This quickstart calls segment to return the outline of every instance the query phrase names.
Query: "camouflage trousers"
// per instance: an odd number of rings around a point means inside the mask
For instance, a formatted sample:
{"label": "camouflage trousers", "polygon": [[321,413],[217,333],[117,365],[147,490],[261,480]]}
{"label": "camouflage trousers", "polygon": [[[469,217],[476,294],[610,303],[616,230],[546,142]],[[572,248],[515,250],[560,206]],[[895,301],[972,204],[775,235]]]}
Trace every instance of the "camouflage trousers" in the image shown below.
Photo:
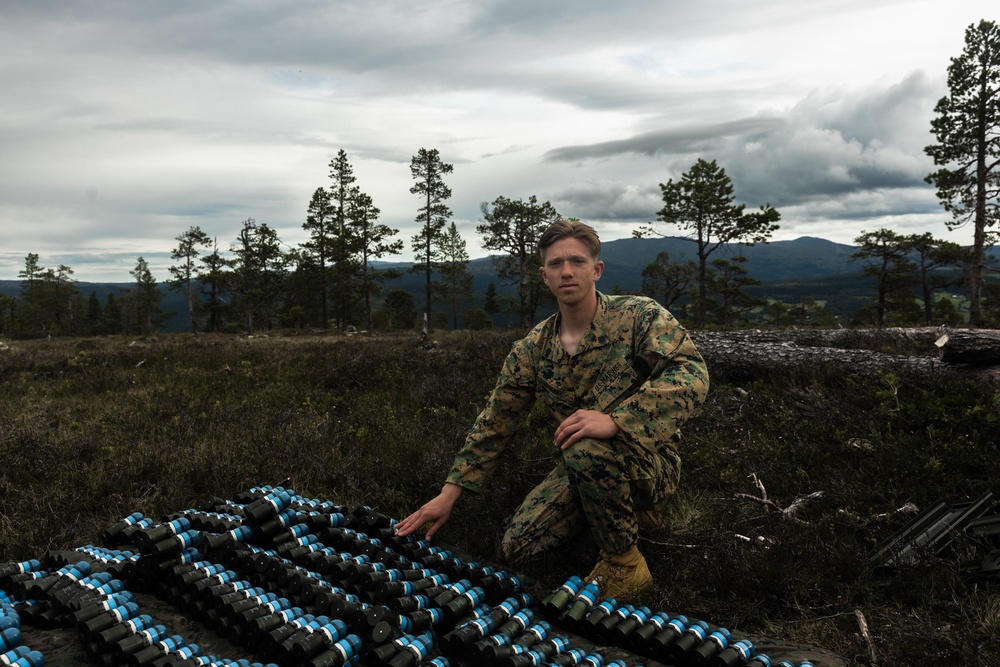
{"label": "camouflage trousers", "polygon": [[545,479],[529,493],[512,517],[501,544],[502,551],[509,562],[525,561],[567,543],[589,529],[596,546],[610,554],[623,553],[637,543],[638,535],[636,512],[655,509],[666,501],[677,489],[681,462],[671,449],[662,446],[656,451],[630,445],[621,438],[610,440],[582,439],[562,453],[561,460]]}

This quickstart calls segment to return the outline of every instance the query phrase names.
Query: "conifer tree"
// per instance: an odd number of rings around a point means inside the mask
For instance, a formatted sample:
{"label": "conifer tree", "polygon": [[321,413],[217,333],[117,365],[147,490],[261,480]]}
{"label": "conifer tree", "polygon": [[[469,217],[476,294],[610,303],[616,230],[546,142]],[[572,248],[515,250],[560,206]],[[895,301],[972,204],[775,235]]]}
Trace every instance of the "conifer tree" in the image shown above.
{"label": "conifer tree", "polygon": [[193,226],[174,239],[179,243],[172,251],[171,259],[180,263],[167,268],[172,278],[167,281],[172,290],[182,290],[186,297],[189,321],[192,333],[197,333],[198,324],[196,315],[197,311],[195,299],[195,283],[197,279],[196,260],[201,253],[200,249],[212,245],[212,240],[197,226]]}
{"label": "conifer tree", "polygon": [[538,251],[538,243],[544,230],[559,217],[558,211],[548,202],[539,203],[533,194],[527,202],[500,196],[491,203],[481,203],[482,223],[475,228],[483,238],[481,244],[484,249],[498,251],[504,254],[493,255],[493,263],[502,284],[516,286],[518,298],[517,308],[521,327],[529,327],[533,321],[540,297],[544,290],[539,271],[541,260]]}
{"label": "conifer tree", "polygon": [[[695,242],[698,261],[697,290],[698,300],[695,305],[695,317],[697,326],[704,326],[707,318],[710,271],[709,257],[726,244],[752,245],[767,242],[773,232],[778,229],[779,212],[768,204],[761,205],[759,210],[747,213],[745,204],[735,204],[734,188],[731,179],[716,162],[700,159],[676,182],[672,180],[660,185],[664,207],[657,212],[658,220],[689,233],[685,238]],[[654,234],[666,235],[658,230],[654,224],[637,230],[634,235],[638,237]]]}
{"label": "conifer tree", "polygon": [[349,215],[349,225],[358,248],[357,273],[359,290],[362,297],[366,328],[370,331],[374,327],[371,297],[381,292],[381,282],[387,278],[400,276],[395,270],[378,270],[372,265],[372,261],[384,256],[401,252],[403,245],[403,240],[389,240],[399,231],[379,222],[380,210],[374,206],[370,196],[358,191],[353,200]]}
{"label": "conifer tree", "polygon": [[951,230],[972,222],[973,238],[971,264],[969,325],[979,327],[982,313],[981,299],[986,271],[986,248],[996,241],[998,234],[990,229],[1000,221],[1000,28],[993,22],[984,20],[967,27],[965,35],[965,49],[960,56],[953,58],[948,69],[948,95],[940,99],[935,108],[936,117],[930,125],[938,143],[926,147],[925,151],[941,168],[927,176],[925,180],[936,186],[938,199],[953,218],[947,223]]}
{"label": "conifer tree", "polygon": [[410,192],[421,197],[421,205],[415,219],[421,226],[420,232],[412,237],[412,248],[418,260],[410,270],[412,272],[423,272],[425,277],[425,304],[424,317],[428,328],[431,328],[433,294],[432,277],[437,254],[437,241],[452,213],[450,209],[444,202],[451,197],[453,191],[444,183],[443,176],[453,172],[453,165],[443,162],[437,149],[428,150],[422,147],[411,161],[411,174],[416,183],[410,188]]}

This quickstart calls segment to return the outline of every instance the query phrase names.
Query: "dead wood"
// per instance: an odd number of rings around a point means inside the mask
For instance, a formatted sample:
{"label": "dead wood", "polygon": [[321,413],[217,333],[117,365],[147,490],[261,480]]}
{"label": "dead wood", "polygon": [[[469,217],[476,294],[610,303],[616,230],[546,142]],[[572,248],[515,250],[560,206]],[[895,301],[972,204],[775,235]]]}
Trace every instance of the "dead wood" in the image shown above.
{"label": "dead wood", "polygon": [[980,365],[993,365],[1000,364],[1000,331],[994,330],[970,329],[946,331],[934,343],[938,349],[940,360],[949,363],[958,363]]}
{"label": "dead wood", "polygon": [[[956,363],[939,358],[937,342],[946,334],[950,340],[978,340],[979,349],[986,346],[982,341],[993,339],[978,331],[969,337],[965,335],[968,330],[948,330],[936,327],[907,329],[765,330],[721,331],[697,330],[689,333],[711,369],[741,371],[774,367],[827,365],[862,375],[899,371],[948,377],[965,378],[1000,384],[1000,359],[991,363]],[[904,354],[881,351],[887,349],[903,349],[909,352]],[[980,353],[981,360],[993,358]],[[1000,338],[996,350],[1000,354]]]}

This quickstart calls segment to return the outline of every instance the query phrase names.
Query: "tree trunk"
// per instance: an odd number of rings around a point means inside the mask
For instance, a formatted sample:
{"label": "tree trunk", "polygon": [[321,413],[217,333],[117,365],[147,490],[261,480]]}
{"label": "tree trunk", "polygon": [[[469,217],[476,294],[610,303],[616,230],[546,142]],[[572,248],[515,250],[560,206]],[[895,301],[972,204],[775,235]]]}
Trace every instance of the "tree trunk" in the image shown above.
{"label": "tree trunk", "polygon": [[956,330],[945,333],[935,342],[939,357],[942,362],[983,365],[1000,364],[1000,330]]}
{"label": "tree trunk", "polygon": [[[737,373],[776,367],[828,365],[862,375],[896,371],[937,374],[947,377],[962,377],[1000,384],[1000,332],[973,331],[969,330],[951,331],[942,336],[942,330],[934,327],[902,329],[770,330],[717,331],[697,330],[689,333],[711,370]],[[936,357],[935,343],[945,337],[957,348],[961,343],[951,341],[969,341],[960,354],[961,361]]]}

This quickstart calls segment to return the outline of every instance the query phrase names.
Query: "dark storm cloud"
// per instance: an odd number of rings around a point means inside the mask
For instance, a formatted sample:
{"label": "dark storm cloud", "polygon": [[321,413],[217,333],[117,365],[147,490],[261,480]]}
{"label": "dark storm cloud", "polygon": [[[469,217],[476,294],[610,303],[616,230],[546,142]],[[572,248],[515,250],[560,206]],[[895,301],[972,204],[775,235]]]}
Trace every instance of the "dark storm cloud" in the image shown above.
{"label": "dark storm cloud", "polygon": [[[922,137],[921,126],[926,126],[932,106],[941,92],[941,84],[918,72],[890,87],[861,91],[831,90],[814,93],[779,116],[763,116],[713,124],[692,123],[669,129],[643,133],[620,140],[556,148],[546,153],[546,161],[574,163],[607,160],[633,154],[664,158],[676,171],[668,176],[676,179],[699,159],[716,160],[733,181],[737,199],[753,206],[767,202],[780,207],[827,201],[839,202],[847,218],[887,213],[887,192],[914,190],[932,192],[923,179],[933,166],[922,150],[931,137]],[[896,212],[926,212],[934,207],[932,195],[919,201],[899,196]],[[872,206],[851,211],[849,195],[872,194]],[[590,204],[577,196],[580,205],[589,210]]]}
{"label": "dark storm cloud", "polygon": [[617,182],[591,181],[572,185],[554,193],[551,201],[558,211],[565,215],[587,219],[633,222],[651,220],[655,215],[655,211],[662,206],[660,189],[654,183],[636,187]]}
{"label": "dark storm cloud", "polygon": [[783,120],[771,118],[754,118],[709,125],[691,125],[676,129],[651,132],[620,140],[588,145],[563,147],[548,151],[545,156],[546,160],[568,162],[608,157],[625,153],[635,153],[650,156],[661,154],[687,154],[709,152],[723,140],[733,137],[746,141],[758,141],[775,132],[785,124]]}

